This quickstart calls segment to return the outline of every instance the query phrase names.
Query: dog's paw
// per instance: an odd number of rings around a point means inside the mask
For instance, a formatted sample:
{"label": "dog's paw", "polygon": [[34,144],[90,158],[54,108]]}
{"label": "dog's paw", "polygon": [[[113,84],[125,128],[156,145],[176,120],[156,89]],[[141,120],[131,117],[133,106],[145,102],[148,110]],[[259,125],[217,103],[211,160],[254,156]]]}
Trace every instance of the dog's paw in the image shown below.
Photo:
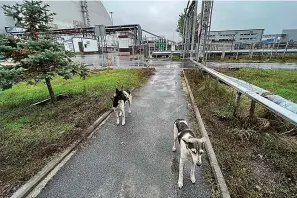
{"label": "dog's paw", "polygon": [[120,121],[118,119],[116,123],[118,126],[120,123]]}
{"label": "dog's paw", "polygon": [[120,111],[119,116],[122,116],[122,112],[121,113]]}
{"label": "dog's paw", "polygon": [[181,189],[183,186],[183,182],[178,181],[180,182],[178,182],[178,187]]}
{"label": "dog's paw", "polygon": [[173,147],[172,150],[174,153],[176,151],[176,147]]}
{"label": "dog's paw", "polygon": [[191,182],[194,184],[196,181],[195,177],[191,177]]}
{"label": "dog's paw", "polygon": [[129,110],[128,113],[131,113],[131,110]]}
{"label": "dog's paw", "polygon": [[125,121],[122,121],[122,125],[124,126],[125,125]]}

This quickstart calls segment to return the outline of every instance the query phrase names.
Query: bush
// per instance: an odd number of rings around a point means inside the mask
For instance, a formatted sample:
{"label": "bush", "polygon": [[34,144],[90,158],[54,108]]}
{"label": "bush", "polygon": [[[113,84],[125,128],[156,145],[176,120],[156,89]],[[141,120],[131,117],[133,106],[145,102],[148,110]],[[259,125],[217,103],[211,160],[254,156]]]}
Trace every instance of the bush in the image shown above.
{"label": "bush", "polygon": [[180,56],[173,56],[172,59],[174,61],[180,61]]}

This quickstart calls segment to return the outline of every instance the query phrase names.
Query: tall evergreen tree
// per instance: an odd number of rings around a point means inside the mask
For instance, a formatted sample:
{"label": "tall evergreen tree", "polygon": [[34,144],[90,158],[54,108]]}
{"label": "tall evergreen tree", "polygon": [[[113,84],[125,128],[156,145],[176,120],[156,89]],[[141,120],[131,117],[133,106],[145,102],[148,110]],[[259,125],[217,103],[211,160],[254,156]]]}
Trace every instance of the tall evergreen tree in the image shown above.
{"label": "tall evergreen tree", "polygon": [[[30,82],[37,82],[44,81],[47,86],[51,100],[54,103],[56,99],[52,86],[51,81],[54,76],[59,75],[64,77],[64,79],[69,79],[73,77],[73,75],[78,74],[83,78],[87,75],[87,70],[85,65],[78,64],[71,60],[72,54],[66,52],[63,46],[58,43],[53,37],[49,36],[51,34],[46,34],[50,28],[49,23],[53,21],[54,13],[50,13],[47,4],[43,5],[42,1],[26,1],[22,4],[16,4],[12,6],[4,5],[3,8],[7,16],[13,17],[18,25],[22,25],[26,30],[28,37],[25,36],[18,40],[14,40],[14,38],[10,36],[0,36],[0,44],[3,43],[3,47],[0,47],[0,53],[3,53],[7,57],[13,58],[17,63],[14,70],[9,69],[16,74],[16,75],[23,71],[23,77]],[[19,80],[20,79],[10,73],[10,78]],[[38,39],[36,33],[41,33]],[[7,68],[3,67],[1,68],[7,70]],[[9,88],[12,86],[7,86],[5,87]]]}

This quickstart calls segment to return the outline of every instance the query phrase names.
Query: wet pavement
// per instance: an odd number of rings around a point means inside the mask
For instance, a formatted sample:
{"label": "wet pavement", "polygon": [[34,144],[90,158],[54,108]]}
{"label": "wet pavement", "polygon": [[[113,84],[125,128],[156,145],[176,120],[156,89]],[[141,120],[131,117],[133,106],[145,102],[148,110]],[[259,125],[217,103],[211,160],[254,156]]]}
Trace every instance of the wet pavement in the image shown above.
{"label": "wet pavement", "polygon": [[[85,63],[90,65],[89,68],[92,69],[96,69],[103,68],[107,66],[110,66],[114,68],[135,68],[146,67],[150,66],[166,68],[170,67],[170,64],[177,64],[169,60],[169,58],[161,59],[145,59],[142,55],[120,56],[116,53],[109,53],[104,55],[100,54],[84,55],[82,56],[78,55],[73,59],[81,63]],[[297,69],[297,63],[230,63],[212,62],[208,62],[206,66],[217,68],[250,68],[273,69],[293,69],[293,70]],[[194,67],[194,64],[186,60],[185,63],[180,63],[181,67],[185,68]]]}
{"label": "wet pavement", "polygon": [[190,68],[194,66],[190,61],[185,61],[185,63],[172,61],[168,58],[160,59],[145,59],[142,55],[120,56],[116,53],[111,53],[107,54],[103,54],[105,55],[100,54],[84,55],[82,56],[78,55],[73,59],[79,63],[83,63],[88,64],[90,69],[99,69],[109,67],[122,69],[123,68],[133,68],[150,67],[169,68],[176,67],[177,63],[179,68]]}
{"label": "wet pavement", "polygon": [[184,177],[184,188],[178,189],[177,183],[178,179],[179,147],[176,153],[171,152],[173,141],[173,122],[178,118],[184,118],[189,120],[186,97],[184,94],[180,80],[180,71],[179,67],[176,63],[164,69],[159,68],[156,73],[140,90],[135,93],[131,107],[132,113],[126,115],[126,126],[117,126],[114,114],[113,113],[106,123],[96,130],[93,138],[69,160],[61,170],[52,179],[38,197],[42,198],[87,197],[100,197],[104,198],[123,197],[147,197],[151,198],[166,197],[200,197],[198,198],[210,197],[210,190],[205,179],[203,170],[206,165],[205,160],[202,166],[196,168],[196,184],[192,184],[190,180],[190,162],[185,166]]}
{"label": "wet pavement", "polygon": [[206,66],[217,68],[250,68],[267,69],[287,69],[296,70],[297,68],[297,64],[295,63],[222,63],[214,62],[210,62],[206,64],[208,65]]}

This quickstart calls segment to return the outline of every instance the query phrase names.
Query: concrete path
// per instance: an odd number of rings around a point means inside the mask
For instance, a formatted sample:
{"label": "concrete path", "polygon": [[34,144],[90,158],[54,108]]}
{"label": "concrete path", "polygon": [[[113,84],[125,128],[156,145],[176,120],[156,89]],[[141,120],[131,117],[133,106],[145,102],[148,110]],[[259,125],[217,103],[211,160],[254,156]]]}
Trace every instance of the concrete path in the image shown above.
{"label": "concrete path", "polygon": [[62,198],[66,197],[73,198],[85,197],[83,198],[96,197],[108,198],[119,197],[135,198],[146,197],[150,198],[167,197],[192,197],[199,198],[210,197],[210,191],[204,178],[204,173],[203,169],[205,163],[196,169],[196,184],[191,183],[189,174],[190,163],[185,165],[184,186],[180,191],[177,185],[178,177],[179,147],[176,153],[171,152],[173,140],[173,123],[176,118],[188,118],[187,102],[180,83],[180,70],[176,68],[174,69],[158,69],[156,75],[152,76],[148,83],[137,92],[132,103],[132,114],[127,114],[125,126],[117,126],[115,116],[111,116],[108,121],[95,132],[95,137],[83,148],[75,154],[53,178],[39,195],[40,198]]}

